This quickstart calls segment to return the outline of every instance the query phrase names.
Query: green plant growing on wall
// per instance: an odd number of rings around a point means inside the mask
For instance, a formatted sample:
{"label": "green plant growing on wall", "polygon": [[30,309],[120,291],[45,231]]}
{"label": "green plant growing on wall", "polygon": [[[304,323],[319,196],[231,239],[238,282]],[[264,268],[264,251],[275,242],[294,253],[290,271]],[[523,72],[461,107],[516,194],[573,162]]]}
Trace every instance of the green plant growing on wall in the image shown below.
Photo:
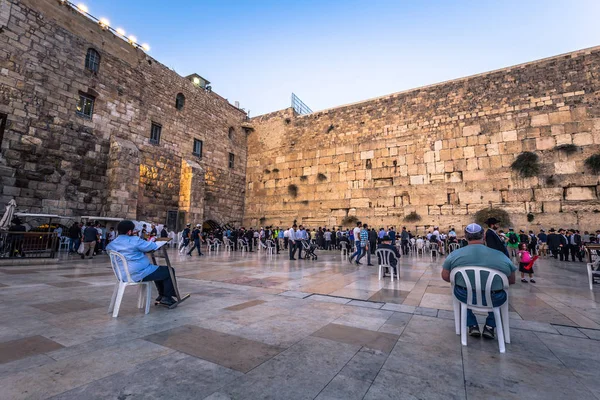
{"label": "green plant growing on wall", "polygon": [[528,213],[527,215],[527,219],[530,223],[534,221],[535,217],[536,216],[532,213]]}
{"label": "green plant growing on wall", "polygon": [[592,155],[585,160],[585,166],[594,174],[600,174],[600,153]]}
{"label": "green plant growing on wall", "polygon": [[300,181],[307,181],[308,177],[306,175],[302,175],[301,177],[300,175]]}
{"label": "green plant growing on wall", "polygon": [[540,170],[539,157],[538,155],[532,152],[524,152],[518,155],[516,159],[511,165],[512,170],[518,173],[521,177],[525,178],[537,176]]}
{"label": "green plant growing on wall", "polygon": [[404,221],[407,222],[416,222],[421,220],[422,219],[420,215],[417,212],[413,211],[412,211],[404,217]]}
{"label": "green plant growing on wall", "polygon": [[330,133],[335,128],[333,124],[332,124],[330,125],[329,125],[326,131],[326,133]]}
{"label": "green plant growing on wall", "polygon": [[262,225],[264,225],[264,224],[266,221],[266,217],[262,217],[259,219],[259,223]]}
{"label": "green plant growing on wall", "polygon": [[357,217],[355,216],[347,216],[343,218],[342,222],[342,226],[353,226],[357,224],[359,222]]}
{"label": "green plant growing on wall", "polygon": [[289,184],[291,185],[288,185],[288,194],[295,198],[298,194],[298,189],[297,185],[293,184]]}
{"label": "green plant growing on wall", "polygon": [[501,222],[498,224],[503,227],[510,227],[512,224],[509,214],[504,210],[496,208],[486,208],[476,212],[474,215],[475,222],[482,226],[486,226],[486,221],[490,218],[494,218]]}
{"label": "green plant growing on wall", "polygon": [[546,179],[546,184],[549,186],[554,186],[556,184],[556,180],[554,176],[552,175]]}
{"label": "green plant growing on wall", "polygon": [[327,176],[325,174],[321,173],[320,172],[317,176],[317,180],[321,182],[325,181],[327,180]]}
{"label": "green plant growing on wall", "polygon": [[568,155],[575,153],[579,150],[579,147],[573,144],[561,144],[563,145],[559,145],[554,148],[557,151],[562,152]]}

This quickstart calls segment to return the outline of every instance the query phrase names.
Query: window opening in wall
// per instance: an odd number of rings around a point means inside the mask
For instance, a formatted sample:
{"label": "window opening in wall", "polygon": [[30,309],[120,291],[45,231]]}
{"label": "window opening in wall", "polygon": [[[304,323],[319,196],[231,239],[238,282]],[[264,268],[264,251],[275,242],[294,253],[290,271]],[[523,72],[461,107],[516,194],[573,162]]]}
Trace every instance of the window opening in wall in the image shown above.
{"label": "window opening in wall", "polygon": [[7,117],[9,117],[5,114],[0,114],[0,147],[3,141],[3,138],[7,122]]}
{"label": "window opening in wall", "polygon": [[194,139],[193,148],[193,155],[194,155],[200,158],[202,157],[203,141],[198,139]]}
{"label": "window opening in wall", "polygon": [[233,140],[234,135],[235,131],[236,130],[232,127],[230,127],[228,133],[229,139],[232,140]]}
{"label": "window opening in wall", "polygon": [[229,168],[234,168],[234,157],[235,157],[233,153],[229,153]]}
{"label": "window opening in wall", "polygon": [[178,93],[176,97],[176,101],[175,106],[177,110],[182,110],[185,104],[185,97],[182,93]]}
{"label": "window opening in wall", "polygon": [[95,50],[91,48],[87,51],[85,62],[85,68],[93,72],[97,73],[99,69],[100,59],[100,54]]}
{"label": "window opening in wall", "polygon": [[151,126],[150,141],[151,144],[158,145],[160,144],[160,140],[162,128],[162,126],[158,124],[153,122]]}
{"label": "window opening in wall", "polygon": [[79,95],[79,100],[77,106],[76,113],[81,116],[87,118],[92,118],[95,100],[93,96],[81,93]]}

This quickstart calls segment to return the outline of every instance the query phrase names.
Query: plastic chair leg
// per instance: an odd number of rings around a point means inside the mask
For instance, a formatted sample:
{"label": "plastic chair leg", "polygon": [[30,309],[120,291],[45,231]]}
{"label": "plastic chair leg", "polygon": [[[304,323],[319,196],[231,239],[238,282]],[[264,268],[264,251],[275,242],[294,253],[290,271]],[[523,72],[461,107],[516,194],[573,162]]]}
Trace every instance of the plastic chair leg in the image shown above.
{"label": "plastic chair leg", "polygon": [[589,288],[592,292],[593,290],[593,273],[592,268],[593,264],[589,263],[587,265],[587,269],[589,284]]}
{"label": "plastic chair leg", "polygon": [[138,308],[143,308],[144,306],[145,286],[147,285],[138,285]]}
{"label": "plastic chair leg", "polygon": [[505,353],[505,342],[503,326],[503,322],[501,316],[500,308],[496,306],[493,310],[496,323],[496,328],[499,346],[499,349],[500,353]]}
{"label": "plastic chair leg", "polygon": [[383,279],[382,278],[382,267],[383,266],[379,265],[379,272],[378,270],[379,280]]}
{"label": "plastic chair leg", "polygon": [[120,307],[123,297],[126,285],[120,282],[119,285],[117,296],[113,312],[113,318],[116,318],[118,315]]}
{"label": "plastic chair leg", "polygon": [[508,301],[500,307],[501,315],[502,319],[502,323],[505,342],[510,344],[510,340],[511,340],[510,336],[509,319],[509,312]]}
{"label": "plastic chair leg", "polygon": [[390,271],[391,279],[392,284],[394,281],[394,274],[393,269],[392,267],[388,267],[389,273]]}
{"label": "plastic chair leg", "polygon": [[461,335],[461,306],[459,301],[454,298],[453,301],[454,317],[455,325],[455,329],[456,335]]}
{"label": "plastic chair leg", "polygon": [[119,287],[119,283],[118,280],[115,284],[108,311],[108,313],[111,313],[113,311]]}
{"label": "plastic chair leg", "polygon": [[145,284],[146,288],[146,299],[145,310],[145,314],[148,314],[150,310],[150,306],[152,299],[152,287],[150,283],[147,283]]}
{"label": "plastic chair leg", "polygon": [[467,346],[467,308],[466,304],[462,303],[461,304],[460,316],[461,324],[460,328],[461,330],[461,342],[463,346]]}

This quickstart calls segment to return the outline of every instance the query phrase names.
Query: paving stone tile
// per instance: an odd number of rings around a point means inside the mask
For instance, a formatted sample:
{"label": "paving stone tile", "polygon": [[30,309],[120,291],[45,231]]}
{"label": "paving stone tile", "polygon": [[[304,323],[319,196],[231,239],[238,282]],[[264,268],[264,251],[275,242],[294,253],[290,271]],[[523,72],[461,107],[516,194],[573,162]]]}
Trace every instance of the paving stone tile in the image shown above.
{"label": "paving stone tile", "polygon": [[9,275],[20,275],[37,274],[38,272],[37,270],[25,269],[0,269],[0,273],[1,273]]}
{"label": "paving stone tile", "polygon": [[47,285],[53,286],[59,288],[79,287],[84,286],[90,286],[90,284],[85,282],[79,281],[68,281],[64,282],[57,282],[47,283]]}
{"label": "paving stone tile", "polygon": [[133,368],[77,388],[52,398],[58,400],[103,399],[107,400],[118,399],[165,399],[174,397],[180,400],[188,399],[192,400],[204,398],[220,388],[227,385],[243,376],[242,372],[235,371],[210,362],[181,353],[177,352],[138,365]]}
{"label": "paving stone tile", "polygon": [[302,299],[307,297],[311,295],[313,293],[309,293],[294,291],[285,291],[281,293],[278,295],[289,297]]}
{"label": "paving stone tile", "polygon": [[399,337],[398,335],[374,331],[336,324],[329,324],[311,335],[313,336],[361,346],[387,353],[391,351]]}
{"label": "paving stone tile", "polygon": [[369,301],[376,302],[380,302],[396,304],[401,304],[406,298],[410,292],[406,291],[397,290],[391,289],[381,289],[368,299]]}
{"label": "paving stone tile", "polygon": [[[444,381],[433,378],[416,376],[411,374],[406,374],[388,369],[382,369],[377,378],[364,397],[365,400],[403,400],[416,399],[439,400],[459,400],[466,399],[463,381],[456,382],[451,385]],[[443,372],[437,371],[442,376]]]}
{"label": "paving stone tile", "polygon": [[351,378],[363,381],[372,382],[375,378],[388,357],[388,354],[380,351],[362,347],[338,374]]}
{"label": "paving stone tile", "polygon": [[225,310],[233,311],[237,311],[241,310],[255,306],[266,303],[265,301],[261,300],[253,300],[248,302],[247,302],[235,305],[235,306],[226,307]]}
{"label": "paving stone tile", "polygon": [[595,340],[600,340],[600,330],[594,330],[590,329],[580,328],[580,331],[585,334],[588,338]]}
{"label": "paving stone tile", "polygon": [[385,304],[383,303],[379,303],[367,301],[355,300],[353,300],[348,303],[348,305],[362,307],[368,308],[379,309]]}
{"label": "paving stone tile", "polygon": [[62,277],[69,278],[82,278],[97,277],[101,277],[114,276],[114,272],[97,272],[93,273],[81,273],[61,275]]}
{"label": "paving stone tile", "polygon": [[371,385],[371,382],[355,379],[342,375],[337,375],[319,394],[316,398],[316,400],[337,400],[341,399],[348,400],[361,400],[364,396]]}
{"label": "paving stone tile", "polygon": [[312,295],[308,297],[307,298],[307,299],[317,301],[333,303],[341,304],[345,304],[350,303],[351,299],[335,297],[320,295],[316,294],[318,295]]}
{"label": "paving stone tile", "polygon": [[438,313],[438,309],[435,309],[423,307],[417,307],[415,311],[415,314],[418,315],[423,315],[433,317],[437,317]]}
{"label": "paving stone tile", "polygon": [[191,325],[187,325],[144,337],[145,340],[200,358],[210,361],[228,368],[243,372],[247,372],[284,350],[281,348],[250,340],[244,338]]}
{"label": "paving stone tile", "polygon": [[37,309],[57,315],[62,314],[81,311],[97,309],[106,307],[106,304],[92,303],[82,300],[72,299],[74,300],[67,300],[47,303],[33,304],[30,306]]}
{"label": "paving stone tile", "polygon": [[397,304],[387,303],[380,309],[385,310],[387,310],[406,313],[413,314],[415,313],[416,307],[414,306],[410,306],[402,304]]}
{"label": "paving stone tile", "polygon": [[53,341],[42,336],[33,336],[24,338],[0,343],[0,364],[2,364],[28,357],[53,351],[62,348],[63,346]]}
{"label": "paving stone tile", "polygon": [[573,327],[556,325],[552,325],[561,335],[568,336],[583,338],[588,338],[587,336],[578,329]]}

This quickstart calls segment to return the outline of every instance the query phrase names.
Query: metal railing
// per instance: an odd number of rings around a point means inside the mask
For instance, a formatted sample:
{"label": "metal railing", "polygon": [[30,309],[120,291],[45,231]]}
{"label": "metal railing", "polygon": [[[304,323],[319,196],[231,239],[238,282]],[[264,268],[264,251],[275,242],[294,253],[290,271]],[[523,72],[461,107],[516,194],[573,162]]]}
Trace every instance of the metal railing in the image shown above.
{"label": "metal railing", "polygon": [[54,258],[57,252],[59,243],[57,233],[53,232],[26,232],[17,231],[13,232],[0,232],[0,259],[15,258]]}
{"label": "metal railing", "polygon": [[303,102],[293,93],[292,92],[291,99],[291,104],[296,113],[303,115],[312,113],[313,111]]}

